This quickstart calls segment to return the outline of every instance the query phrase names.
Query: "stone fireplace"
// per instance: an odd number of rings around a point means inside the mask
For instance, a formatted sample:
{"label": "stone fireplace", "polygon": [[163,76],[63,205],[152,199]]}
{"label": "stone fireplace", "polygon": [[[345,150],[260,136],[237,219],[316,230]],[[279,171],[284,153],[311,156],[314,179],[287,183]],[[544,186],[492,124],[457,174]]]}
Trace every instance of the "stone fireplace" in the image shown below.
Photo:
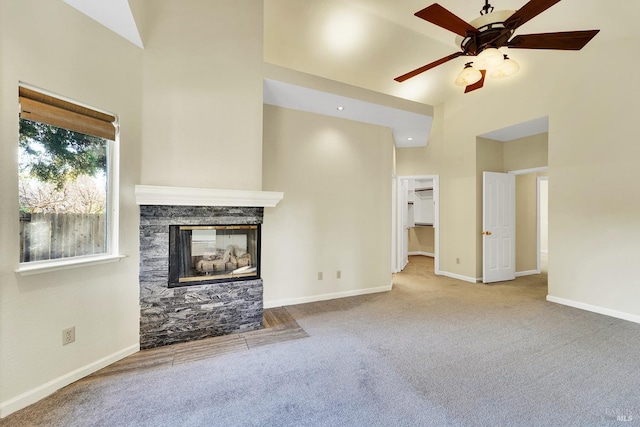
{"label": "stone fireplace", "polygon": [[[259,273],[259,246],[259,230],[256,239],[248,230],[259,229],[263,221],[264,207],[274,207],[283,197],[282,193],[270,192],[199,189],[172,187],[136,186],[136,200],[140,207],[140,347],[144,349],[261,328],[263,311],[263,283]],[[193,259],[195,276],[199,275],[198,268],[207,273],[195,278],[180,279],[170,267],[170,248],[181,231],[190,237],[198,229],[201,240],[210,245]],[[216,237],[222,242],[232,242],[226,245],[211,246]],[[199,239],[193,251],[199,254],[201,241]],[[242,230],[236,234],[226,230]]]}

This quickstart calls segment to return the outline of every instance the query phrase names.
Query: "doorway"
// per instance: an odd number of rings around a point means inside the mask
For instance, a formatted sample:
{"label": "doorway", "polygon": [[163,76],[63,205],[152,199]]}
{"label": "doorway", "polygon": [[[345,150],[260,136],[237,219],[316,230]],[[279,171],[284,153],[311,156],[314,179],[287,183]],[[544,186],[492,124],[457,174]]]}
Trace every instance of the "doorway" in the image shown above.
{"label": "doorway", "polygon": [[439,274],[439,212],[439,175],[416,175],[414,176],[400,176],[395,179],[395,223],[393,228],[392,261],[392,271],[396,273],[403,270],[407,264],[409,255],[419,255],[430,256],[434,258],[434,274]]}
{"label": "doorway", "polygon": [[[486,200],[483,204],[483,247],[482,251],[483,267],[483,282],[488,283],[498,281],[511,280],[516,277],[537,274],[546,273],[548,249],[548,166],[535,168],[509,171],[508,173],[488,173],[501,177],[515,179],[514,194],[504,198],[496,205],[513,212],[514,218],[509,223],[513,222],[515,226],[515,234],[504,240],[510,244],[504,244],[502,248],[492,240],[497,240],[499,227],[488,225],[486,215]],[[494,270],[498,272],[503,271],[499,267],[510,270],[508,275],[495,278]],[[507,214],[497,215],[493,214],[493,220],[505,219]],[[493,197],[497,197],[495,189],[501,186],[494,186]],[[483,198],[487,190],[483,184]],[[499,255],[493,257],[491,250]],[[493,269],[487,268],[487,264],[492,265]],[[507,188],[505,183],[502,188]]]}

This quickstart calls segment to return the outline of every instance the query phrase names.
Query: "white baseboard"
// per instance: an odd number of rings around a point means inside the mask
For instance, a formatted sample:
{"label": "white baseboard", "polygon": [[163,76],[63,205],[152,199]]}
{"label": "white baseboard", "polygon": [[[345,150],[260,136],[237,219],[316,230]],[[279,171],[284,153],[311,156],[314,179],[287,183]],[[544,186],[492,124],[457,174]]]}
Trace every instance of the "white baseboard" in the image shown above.
{"label": "white baseboard", "polygon": [[113,363],[139,351],[141,346],[138,343],[91,363],[25,392],[4,402],[0,403],[0,418],[4,418],[10,414],[26,407],[46,397],[56,391],[76,381]]}
{"label": "white baseboard", "polygon": [[464,281],[472,283],[475,283],[482,282],[482,278],[475,278],[445,271],[438,271],[434,274],[440,275],[444,275],[444,276]]}
{"label": "white baseboard", "polygon": [[539,270],[530,270],[528,271],[515,272],[515,276],[518,277],[530,275],[540,274],[542,272]]}
{"label": "white baseboard", "polygon": [[266,301],[263,303],[264,308],[272,308],[293,305],[328,300],[354,296],[391,291],[392,287],[391,282],[388,286],[384,286],[373,288],[360,289],[356,290],[344,291],[333,293],[316,295],[312,296],[294,298],[290,298],[278,300]]}
{"label": "white baseboard", "polygon": [[604,307],[596,306],[585,303],[547,295],[547,301],[563,305],[612,317],[636,323],[640,323],[640,316],[618,311],[610,309]]}
{"label": "white baseboard", "polygon": [[435,258],[435,254],[427,252],[421,251],[414,251],[412,252],[408,252],[408,256],[415,256],[415,255],[431,257],[431,258]]}

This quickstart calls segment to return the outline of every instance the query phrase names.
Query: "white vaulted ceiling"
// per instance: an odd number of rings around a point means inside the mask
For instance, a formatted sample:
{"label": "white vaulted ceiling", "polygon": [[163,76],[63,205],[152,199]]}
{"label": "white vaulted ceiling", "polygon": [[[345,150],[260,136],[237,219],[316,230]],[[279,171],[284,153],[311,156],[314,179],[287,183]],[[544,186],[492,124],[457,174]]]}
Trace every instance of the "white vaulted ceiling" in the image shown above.
{"label": "white vaulted ceiling", "polygon": [[520,123],[497,130],[480,135],[478,136],[485,138],[504,142],[516,139],[548,132],[548,118],[547,116],[535,119],[526,122]]}
{"label": "white vaulted ceiling", "polygon": [[108,28],[139,47],[143,49],[143,43],[138,31],[137,26],[129,5],[128,0],[62,0],[66,3]]}
{"label": "white vaulted ceiling", "polygon": [[282,82],[273,80],[264,79],[264,103],[267,104],[350,120],[379,125],[391,128],[396,145],[400,147],[423,146],[427,144],[432,121],[432,116],[399,109],[377,103],[370,102]]}

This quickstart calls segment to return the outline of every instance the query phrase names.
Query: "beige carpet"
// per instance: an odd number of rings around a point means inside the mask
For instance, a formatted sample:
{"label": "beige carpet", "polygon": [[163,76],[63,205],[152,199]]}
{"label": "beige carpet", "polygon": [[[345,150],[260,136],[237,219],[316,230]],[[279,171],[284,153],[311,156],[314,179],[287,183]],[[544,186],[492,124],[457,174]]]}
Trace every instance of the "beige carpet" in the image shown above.
{"label": "beige carpet", "polygon": [[488,285],[469,283],[434,275],[432,259],[412,256],[406,270],[394,276],[393,290],[389,292],[293,306],[286,310],[310,336],[173,366],[102,377],[73,384],[34,405],[0,421],[0,426],[166,425],[283,426],[319,425],[362,426],[623,426],[640,425],[640,376],[638,349],[640,325],[546,302],[546,275],[525,276],[509,282]]}

